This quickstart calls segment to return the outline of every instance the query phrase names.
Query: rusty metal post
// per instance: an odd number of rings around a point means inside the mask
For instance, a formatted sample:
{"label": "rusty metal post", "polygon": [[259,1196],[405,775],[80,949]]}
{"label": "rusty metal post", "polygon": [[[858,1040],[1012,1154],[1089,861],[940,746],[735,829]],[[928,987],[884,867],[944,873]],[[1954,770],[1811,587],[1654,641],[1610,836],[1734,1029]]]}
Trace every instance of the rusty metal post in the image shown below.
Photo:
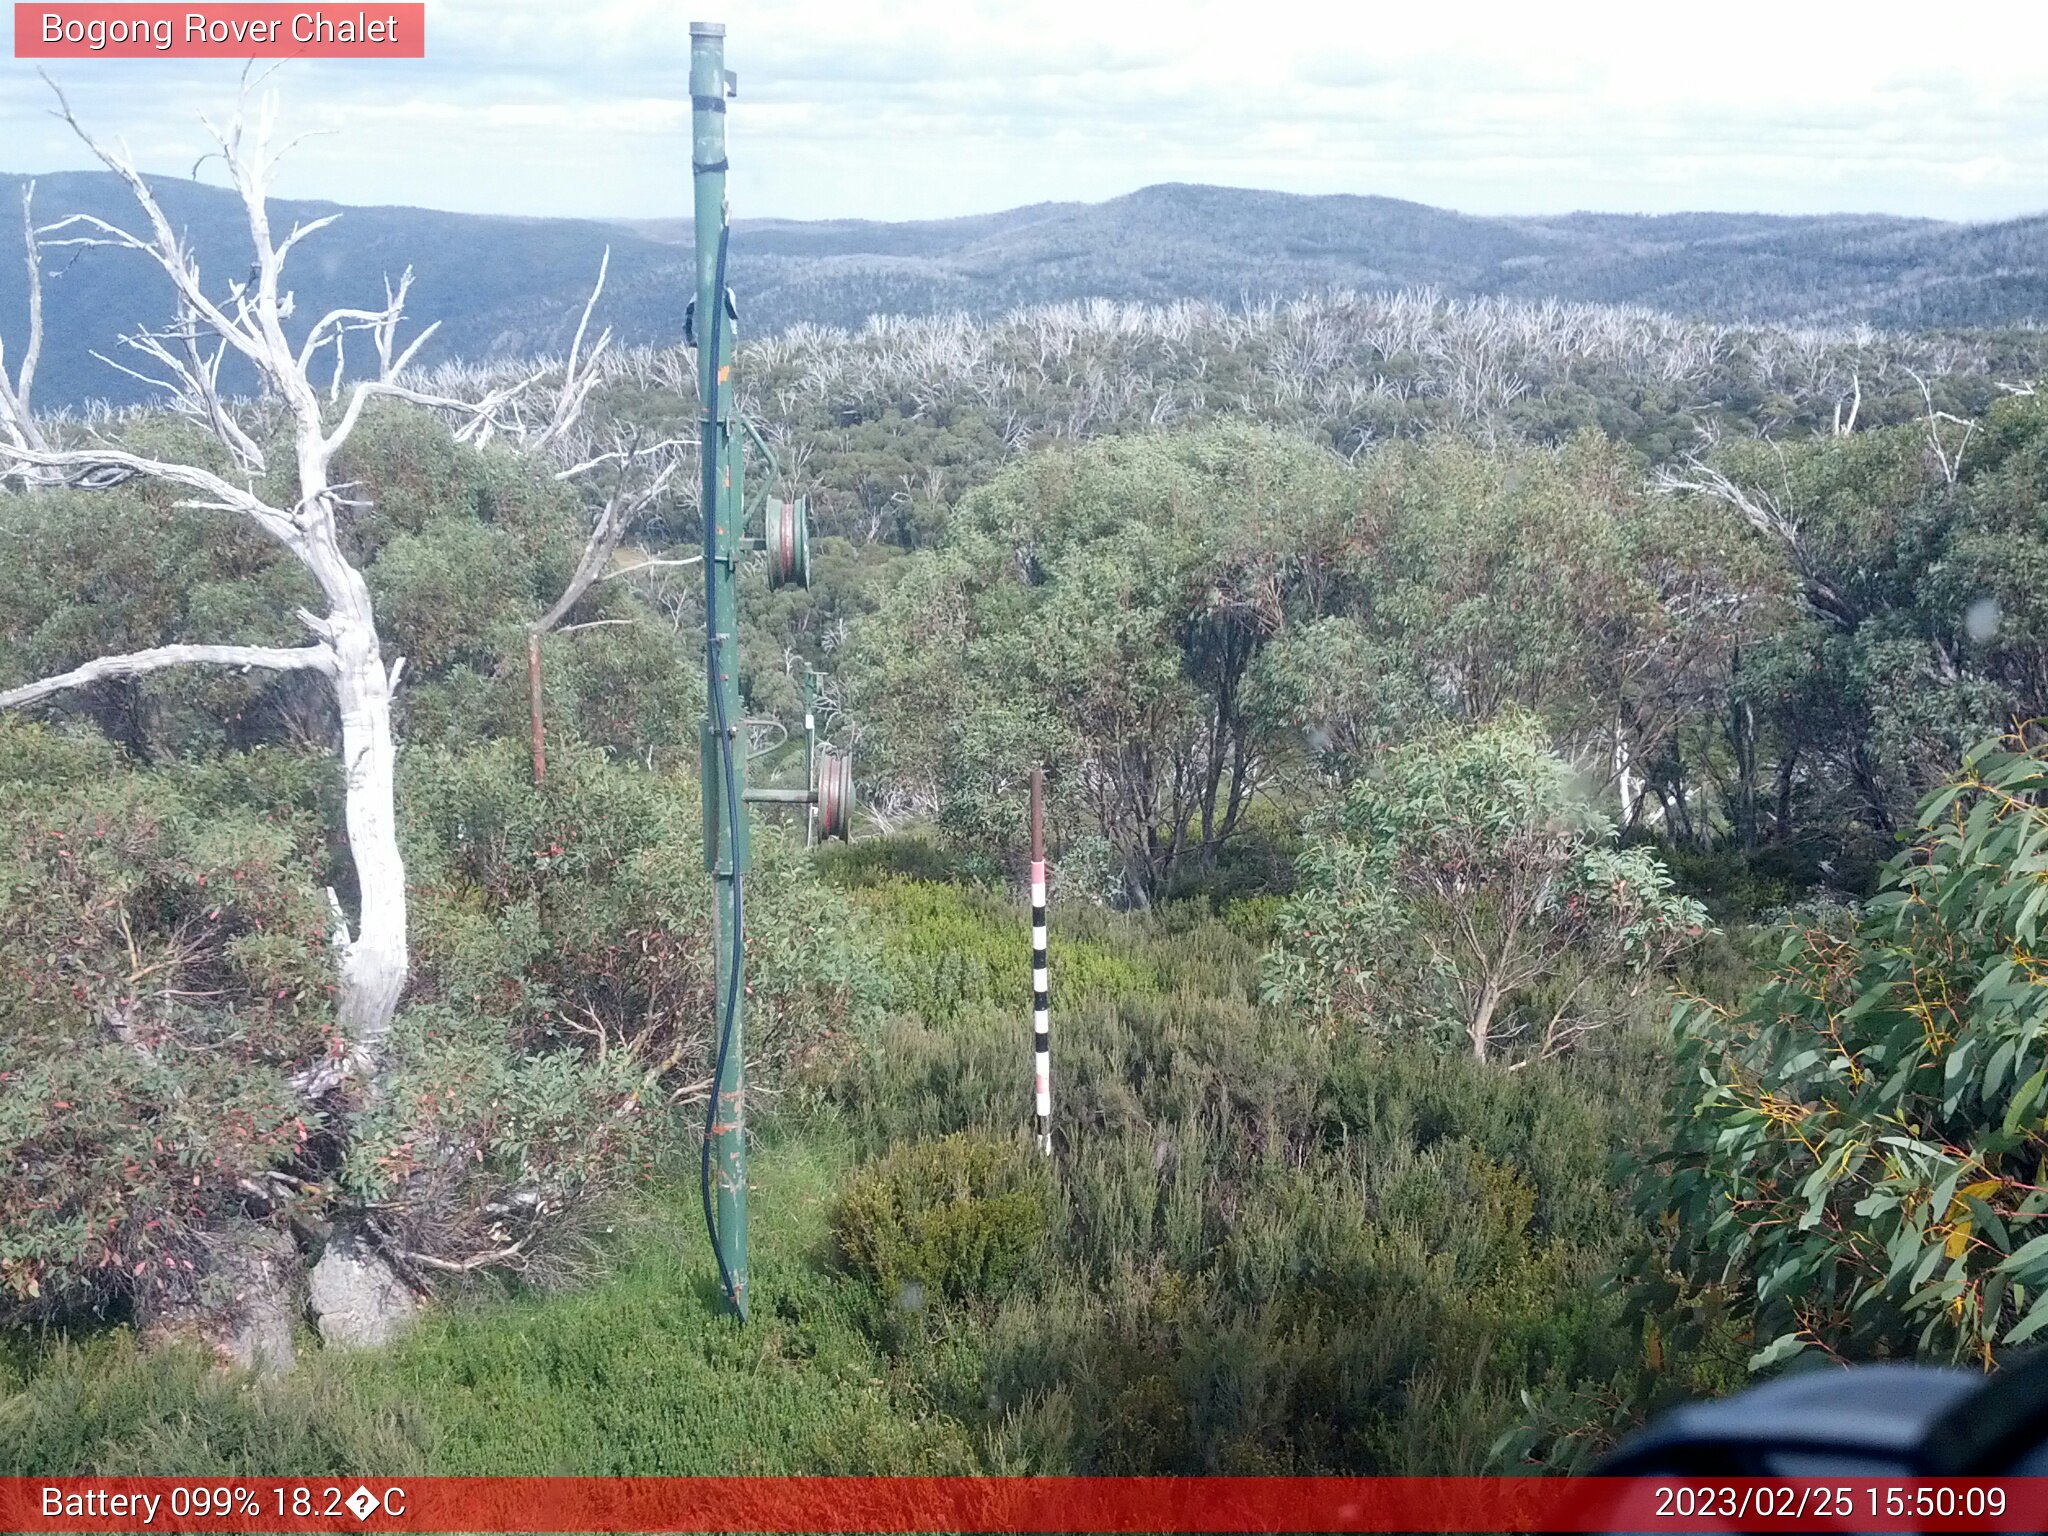
{"label": "rusty metal post", "polygon": [[541,654],[541,635],[537,629],[529,630],[528,661],[532,748],[532,767],[535,784],[541,783],[545,777],[546,767]]}

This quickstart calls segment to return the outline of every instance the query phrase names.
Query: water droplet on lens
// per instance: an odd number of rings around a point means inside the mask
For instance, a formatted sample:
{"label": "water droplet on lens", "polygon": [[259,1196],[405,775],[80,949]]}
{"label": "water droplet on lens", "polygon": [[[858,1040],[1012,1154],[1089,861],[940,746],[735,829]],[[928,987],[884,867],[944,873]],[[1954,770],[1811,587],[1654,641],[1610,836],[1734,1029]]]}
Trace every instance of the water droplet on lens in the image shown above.
{"label": "water droplet on lens", "polygon": [[1964,627],[1971,641],[1981,644],[1989,641],[1996,635],[2002,620],[2001,606],[1995,597],[1985,596],[1977,599],[1967,607],[1964,617]]}

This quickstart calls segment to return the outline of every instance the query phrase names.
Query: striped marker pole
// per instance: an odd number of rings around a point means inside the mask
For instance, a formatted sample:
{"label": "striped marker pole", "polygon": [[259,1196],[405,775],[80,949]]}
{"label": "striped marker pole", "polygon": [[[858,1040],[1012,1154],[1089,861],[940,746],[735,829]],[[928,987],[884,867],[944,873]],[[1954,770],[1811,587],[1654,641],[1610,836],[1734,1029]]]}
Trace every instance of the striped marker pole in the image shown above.
{"label": "striped marker pole", "polygon": [[1049,1066],[1049,1005],[1047,935],[1047,891],[1043,815],[1043,773],[1034,767],[1030,780],[1032,948],[1034,1064],[1034,1124],[1043,1153],[1050,1155],[1052,1148],[1050,1124],[1051,1102]]}

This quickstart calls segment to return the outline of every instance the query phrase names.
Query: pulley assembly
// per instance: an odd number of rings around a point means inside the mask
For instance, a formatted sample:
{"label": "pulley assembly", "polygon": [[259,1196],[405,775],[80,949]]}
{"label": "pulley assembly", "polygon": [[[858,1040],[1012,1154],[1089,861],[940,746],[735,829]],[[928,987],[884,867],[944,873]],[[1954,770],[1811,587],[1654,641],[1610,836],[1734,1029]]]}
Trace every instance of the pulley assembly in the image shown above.
{"label": "pulley assembly", "polygon": [[819,838],[836,838],[849,842],[854,799],[850,754],[827,748],[820,753],[816,800],[816,827]]}
{"label": "pulley assembly", "polygon": [[770,589],[777,590],[791,586],[808,588],[810,584],[807,503],[802,496],[790,501],[770,497],[765,506],[763,547],[766,555]]}
{"label": "pulley assembly", "polygon": [[817,720],[819,673],[805,670],[805,745],[806,785],[803,789],[774,787],[748,788],[743,797],[753,803],[799,805],[806,807],[807,843],[833,837],[850,842],[854,796],[850,753],[820,744],[818,737]]}

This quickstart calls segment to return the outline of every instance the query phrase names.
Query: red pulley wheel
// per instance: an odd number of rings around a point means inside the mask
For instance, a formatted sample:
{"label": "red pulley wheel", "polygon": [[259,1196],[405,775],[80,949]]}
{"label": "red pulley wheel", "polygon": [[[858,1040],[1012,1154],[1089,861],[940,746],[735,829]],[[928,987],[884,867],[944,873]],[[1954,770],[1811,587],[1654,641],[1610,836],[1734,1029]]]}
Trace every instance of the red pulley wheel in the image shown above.
{"label": "red pulley wheel", "polygon": [[849,841],[854,799],[850,755],[827,749],[821,754],[818,793],[818,833],[821,838],[837,837],[843,842]]}
{"label": "red pulley wheel", "polygon": [[765,508],[764,544],[767,557],[769,582],[772,590],[790,586],[808,587],[810,574],[807,523],[807,506],[803,497],[793,501],[770,499]]}

